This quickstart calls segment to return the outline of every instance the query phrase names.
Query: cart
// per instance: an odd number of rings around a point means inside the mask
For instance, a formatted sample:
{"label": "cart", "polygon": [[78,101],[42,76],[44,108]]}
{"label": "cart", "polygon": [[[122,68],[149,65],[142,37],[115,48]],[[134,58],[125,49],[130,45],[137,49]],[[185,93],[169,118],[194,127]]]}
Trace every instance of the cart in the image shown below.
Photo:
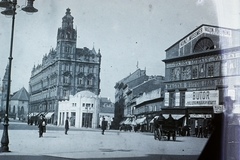
{"label": "cart", "polygon": [[161,126],[161,132],[162,136],[167,136],[167,141],[168,139],[169,141],[172,136],[172,140],[175,141],[176,139],[176,133],[178,129],[177,124],[177,120],[173,119],[173,117],[171,115],[170,113],[168,118],[163,120]]}

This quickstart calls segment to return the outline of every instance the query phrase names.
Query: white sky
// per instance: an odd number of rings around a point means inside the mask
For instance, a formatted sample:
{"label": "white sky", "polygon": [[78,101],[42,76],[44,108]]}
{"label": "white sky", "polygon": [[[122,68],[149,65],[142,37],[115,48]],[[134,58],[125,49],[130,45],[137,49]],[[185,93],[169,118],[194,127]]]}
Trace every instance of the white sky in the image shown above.
{"label": "white sky", "polygon": [[[147,75],[161,75],[165,76],[164,70],[165,66],[162,60],[165,59],[165,50],[184,36],[202,24],[217,25],[224,27],[240,29],[240,23],[239,0],[233,0],[225,1],[223,0],[131,0],[35,0],[34,5],[39,11],[35,14],[29,15],[22,11],[18,7],[15,23],[13,50],[12,73],[12,77],[11,92],[15,92],[24,86],[28,91],[28,84],[33,66],[41,63],[42,58],[44,54],[48,53],[51,48],[56,46],[57,29],[61,26],[62,18],[65,14],[67,8],[71,8],[71,13],[74,18],[74,25],[77,29],[78,38],[77,41],[77,48],[87,47],[92,50],[93,44],[96,51],[101,50],[102,57],[101,72],[100,76],[101,80],[101,97],[110,97],[114,103],[114,95],[115,91],[114,86],[117,82],[136,70],[137,60],[139,68],[147,70]],[[10,49],[11,24],[12,19],[1,14],[0,17],[0,78],[3,78],[8,60]],[[18,0],[18,6],[25,5],[26,0]]]}

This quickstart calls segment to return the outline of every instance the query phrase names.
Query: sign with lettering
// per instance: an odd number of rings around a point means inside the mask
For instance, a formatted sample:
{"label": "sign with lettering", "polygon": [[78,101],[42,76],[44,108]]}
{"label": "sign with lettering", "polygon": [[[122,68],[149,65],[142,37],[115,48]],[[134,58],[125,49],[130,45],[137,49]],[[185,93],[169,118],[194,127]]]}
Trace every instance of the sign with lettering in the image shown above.
{"label": "sign with lettering", "polygon": [[215,105],[213,106],[214,114],[217,114],[225,112],[224,111],[224,106],[222,105]]}
{"label": "sign with lettering", "polygon": [[215,27],[209,26],[202,26],[202,27],[198,29],[194,32],[185,38],[181,41],[180,40],[179,47],[180,48],[181,48],[199,36],[204,33],[220,36],[229,37],[233,36],[232,35],[232,34],[231,30],[222,28]]}
{"label": "sign with lettering", "polygon": [[218,105],[219,103],[219,94],[218,90],[208,90],[204,91],[198,91],[186,92],[185,95],[185,106],[209,106]]}

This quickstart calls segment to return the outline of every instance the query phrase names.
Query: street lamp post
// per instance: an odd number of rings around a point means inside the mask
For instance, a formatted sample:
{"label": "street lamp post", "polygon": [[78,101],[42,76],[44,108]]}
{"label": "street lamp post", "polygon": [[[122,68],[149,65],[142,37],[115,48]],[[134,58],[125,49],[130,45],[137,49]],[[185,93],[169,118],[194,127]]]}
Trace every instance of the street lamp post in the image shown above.
{"label": "street lamp post", "polygon": [[[2,14],[12,16],[12,24],[11,37],[10,48],[9,63],[8,68],[9,66],[8,73],[8,84],[7,91],[6,104],[6,108],[4,120],[4,128],[2,137],[1,142],[1,152],[9,152],[9,148],[8,146],[9,142],[8,131],[8,121],[9,121],[8,117],[9,107],[10,93],[11,75],[11,69],[13,56],[12,58],[13,43],[14,29],[14,28],[16,9],[17,4],[17,0],[2,0],[0,3],[0,7],[6,8],[7,9],[1,12]],[[39,11],[33,7],[33,1],[35,0],[28,0],[27,6],[22,8],[25,12],[29,12],[31,13]]]}

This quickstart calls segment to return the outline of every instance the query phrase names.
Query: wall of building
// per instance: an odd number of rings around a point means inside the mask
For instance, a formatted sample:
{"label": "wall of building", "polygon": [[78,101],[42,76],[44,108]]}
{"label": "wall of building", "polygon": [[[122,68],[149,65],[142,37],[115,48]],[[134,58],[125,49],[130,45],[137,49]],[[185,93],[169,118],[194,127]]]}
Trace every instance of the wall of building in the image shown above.
{"label": "wall of building", "polygon": [[100,101],[98,96],[91,92],[87,91],[82,91],[73,96],[70,96],[69,100],[64,100],[66,101],[59,102],[58,119],[57,125],[65,125],[65,121],[68,116],[70,122],[70,126],[72,126],[78,128],[86,127],[87,128],[96,128],[98,127],[99,117],[99,113]]}
{"label": "wall of building", "polygon": [[216,26],[202,25],[191,32],[176,43],[166,50],[166,59],[162,60],[165,62],[165,99],[164,108],[168,109],[169,113],[176,114],[178,108],[186,109],[185,113],[188,126],[189,124],[194,132],[194,126],[199,125],[206,126],[208,122],[203,119],[212,119],[213,109],[214,105],[223,105],[223,97],[231,95],[235,95],[237,82],[240,77],[240,40],[237,44],[234,40],[239,40],[239,30],[236,30],[227,28],[223,28]]}

